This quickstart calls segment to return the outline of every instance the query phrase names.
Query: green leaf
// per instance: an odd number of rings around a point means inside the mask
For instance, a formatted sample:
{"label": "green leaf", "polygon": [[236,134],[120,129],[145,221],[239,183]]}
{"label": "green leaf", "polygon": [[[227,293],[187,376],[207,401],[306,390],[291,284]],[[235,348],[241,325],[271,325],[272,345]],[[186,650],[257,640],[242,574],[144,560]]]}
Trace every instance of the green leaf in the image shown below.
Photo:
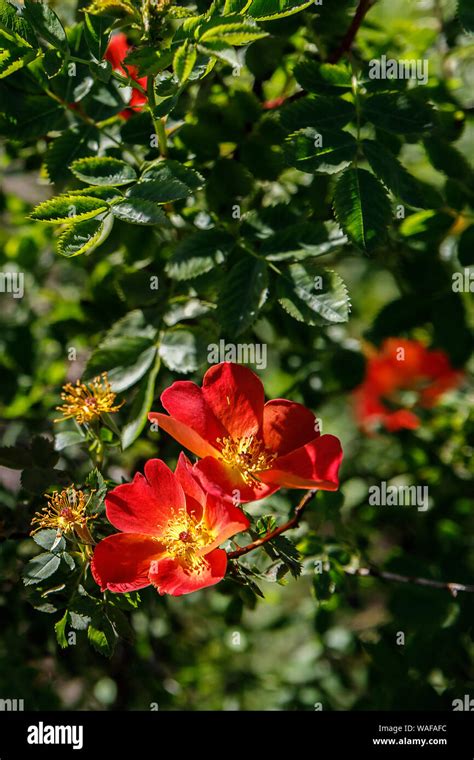
{"label": "green leaf", "polygon": [[105,16],[97,16],[84,13],[84,35],[88,48],[97,61],[102,61],[106,51],[110,34],[110,29],[114,20]]}
{"label": "green leaf", "polygon": [[108,210],[108,204],[99,199],[78,195],[63,195],[43,202],[36,206],[30,216],[31,219],[54,224],[90,219]]}
{"label": "green leaf", "polygon": [[336,94],[351,91],[352,87],[352,77],[350,68],[344,63],[333,64],[325,63],[321,63],[317,61],[308,59],[300,62],[294,67],[293,74],[297,81],[305,91],[317,94],[324,92]]}
{"label": "green leaf", "polygon": [[425,203],[422,196],[422,191],[415,178],[405,169],[397,158],[379,142],[368,140],[362,141],[365,156],[370,166],[376,175],[396,197],[408,205],[421,208],[425,207]]}
{"label": "green leaf", "polygon": [[101,200],[109,202],[123,197],[122,193],[118,188],[110,186],[88,186],[68,191],[69,196],[76,196],[78,195],[101,199]]}
{"label": "green leaf", "polygon": [[122,141],[127,144],[132,145],[143,145],[150,146],[150,136],[154,134],[154,129],[150,113],[147,111],[143,111],[135,115],[131,118],[127,119],[121,128],[120,132]]}
{"label": "green leaf", "polygon": [[461,24],[466,31],[470,33],[474,33],[474,8],[471,0],[458,0],[458,14],[459,20]]}
{"label": "green leaf", "polygon": [[60,553],[64,551],[66,547],[66,540],[54,529],[44,529],[37,532],[32,536],[35,543],[48,552],[56,553]]}
{"label": "green leaf", "polygon": [[355,245],[367,252],[371,252],[380,245],[384,238],[391,218],[391,209],[389,200],[383,185],[368,171],[361,169],[347,169],[341,176],[337,183],[334,196],[334,208],[337,219],[343,230],[351,238]]}
{"label": "green leaf", "polygon": [[109,330],[100,344],[93,352],[88,361],[83,376],[86,380],[94,377],[104,371],[108,372],[110,382],[115,392],[120,392],[134,385],[148,370],[153,362],[156,351],[156,328],[146,323],[143,313],[138,310],[129,313]]}
{"label": "green leaf", "polygon": [[132,198],[112,203],[111,210],[114,216],[120,220],[131,224],[144,225],[167,224],[167,218],[159,206],[152,201],[140,198]]}
{"label": "green leaf", "polygon": [[67,53],[69,49],[66,33],[58,16],[45,2],[39,2],[36,0],[25,0],[25,16],[30,23],[41,37],[63,53]]}
{"label": "green leaf", "polygon": [[[141,21],[141,18],[130,0],[93,0],[87,9],[90,14],[108,14],[113,15],[117,14],[134,15],[139,18],[136,19]],[[127,19],[128,23],[131,20]]]}
{"label": "green leaf", "polygon": [[173,60],[173,71],[181,85],[187,81],[193,70],[197,57],[196,47],[190,44],[187,39],[176,51]]}
{"label": "green leaf", "polygon": [[222,42],[234,46],[247,45],[254,41],[268,36],[268,33],[260,29],[255,22],[250,20],[244,22],[240,21],[236,22],[231,19],[216,18],[198,27],[195,34],[199,41],[205,44],[209,43]]}
{"label": "green leaf", "polygon": [[210,340],[210,336],[197,328],[177,327],[163,333],[160,340],[159,353],[161,358],[168,369],[174,372],[185,373],[194,372],[206,362],[208,345]]}
{"label": "green leaf", "polygon": [[336,273],[326,269],[322,269],[314,262],[290,264],[278,279],[277,286],[277,295],[280,305],[296,320],[311,325],[337,324],[348,321],[350,310],[350,301],[345,284],[340,276]]}
{"label": "green leaf", "polygon": [[88,639],[93,648],[100,654],[108,657],[112,656],[117,640],[117,636],[112,625],[103,612],[95,614],[92,618],[87,631]]}
{"label": "green leaf", "polygon": [[86,480],[86,484],[92,491],[92,493],[89,508],[91,513],[98,511],[99,512],[104,510],[104,502],[108,487],[107,483],[97,468],[94,468],[89,474]]}
{"label": "green leaf", "polygon": [[313,0],[226,0],[224,11],[226,15],[233,12],[238,12],[243,13],[257,20],[273,20],[289,16],[299,12],[307,8],[313,4]]}
{"label": "green leaf", "polygon": [[61,561],[59,556],[49,552],[45,552],[32,559],[26,564],[23,575],[23,581],[26,586],[40,583],[48,578],[55,573],[59,566]]}
{"label": "green leaf", "polygon": [[87,594],[82,586],[79,586],[78,593],[71,600],[69,604],[70,622],[72,628],[76,630],[87,630],[93,616],[101,607],[101,602]]}
{"label": "green leaf", "polygon": [[160,355],[157,353],[154,365],[142,381],[139,391],[134,400],[130,414],[129,420],[122,430],[122,447],[125,451],[137,438],[145,426],[154,398],[155,385],[160,366]]}
{"label": "green leaf", "polygon": [[444,237],[452,226],[453,222],[453,218],[450,214],[444,213],[434,210],[424,210],[412,214],[404,219],[399,229],[401,234],[405,237],[409,237],[418,238],[422,240],[439,241]]}
{"label": "green leaf", "polygon": [[38,51],[33,49],[22,42],[18,43],[9,39],[0,33],[0,79],[4,78],[22,68],[35,59],[38,55]]}
{"label": "green leaf", "polygon": [[64,122],[64,108],[57,102],[46,95],[23,95],[9,102],[8,118],[13,126],[8,129],[11,134],[14,130],[15,139],[22,140],[35,139],[61,127]]}
{"label": "green leaf", "polygon": [[90,219],[71,226],[64,231],[59,238],[58,243],[58,252],[65,257],[73,257],[93,250],[99,246],[110,232],[113,222],[113,217],[109,215],[104,219]]}
{"label": "green leaf", "polygon": [[18,5],[14,5],[6,0],[0,0],[0,29],[1,29],[14,35],[16,39],[24,40],[30,47],[38,47],[38,43],[33,28],[24,16],[24,8]]}
{"label": "green leaf", "polygon": [[431,163],[437,170],[442,172],[448,176],[465,183],[469,185],[474,184],[474,176],[473,171],[463,154],[445,140],[435,137],[431,137],[424,140],[424,146]]}
{"label": "green leaf", "polygon": [[89,69],[94,78],[96,78],[101,82],[108,83],[110,80],[113,72],[112,67],[109,61],[105,60],[99,61],[91,61],[89,64]]}
{"label": "green leaf", "polygon": [[[280,535],[265,544],[265,549],[272,559],[277,558],[282,562],[287,571],[289,571],[293,577],[297,579],[301,575],[302,567],[300,560],[300,555],[294,544],[285,536]],[[279,568],[277,580],[281,580],[283,574]]]}
{"label": "green leaf", "polygon": [[355,158],[357,151],[357,141],[349,132],[339,131],[324,132],[324,136],[313,128],[308,127],[293,134],[288,138],[286,156],[289,163],[302,171],[309,173],[315,172],[332,174],[341,170],[349,165]]}
{"label": "green leaf", "polygon": [[144,171],[138,182],[127,192],[127,197],[147,199],[159,203],[168,203],[183,199],[191,195],[204,184],[204,179],[198,172],[174,160],[161,160],[149,167]]}
{"label": "green leaf", "polygon": [[206,44],[200,43],[198,47],[199,52],[203,53],[204,55],[214,57],[225,64],[229,65],[233,68],[239,68],[241,64],[237,52],[234,47],[233,47],[226,42],[218,41],[207,41]]}
{"label": "green leaf", "polygon": [[88,362],[86,370],[86,377],[92,378],[104,371],[108,372],[109,380],[115,392],[121,392],[136,384],[150,368],[155,358],[156,348],[150,341],[144,338],[125,336],[110,339],[103,343],[93,353]]}
{"label": "green leaf", "polygon": [[76,430],[67,431],[56,434],[55,439],[55,451],[61,451],[66,448],[73,445],[77,445],[83,443],[86,437],[80,431]]}
{"label": "green leaf", "polygon": [[347,242],[347,238],[335,223],[307,222],[302,222],[295,224],[290,224],[264,240],[261,247],[260,252],[270,261],[282,261],[293,258],[299,260],[325,255],[338,249]]}
{"label": "green leaf", "polygon": [[74,557],[70,554],[65,551],[61,553],[61,558],[67,566],[68,567],[70,571],[74,571],[76,567],[76,565]]}
{"label": "green leaf", "polygon": [[350,121],[355,119],[355,109],[353,104],[334,96],[309,96],[284,106],[280,115],[282,126],[292,132],[296,131],[304,127],[313,127],[320,132],[340,129]]}
{"label": "green leaf", "polygon": [[92,185],[105,186],[119,186],[127,184],[135,180],[137,176],[133,167],[126,162],[122,160],[110,157],[104,157],[90,156],[75,160],[70,167],[73,174],[81,180]]}
{"label": "green leaf", "polygon": [[166,272],[171,278],[179,281],[191,279],[210,271],[216,266],[222,264],[235,243],[234,238],[227,233],[216,229],[198,231],[186,237],[177,245],[172,258],[166,267]]}
{"label": "green leaf", "polygon": [[232,335],[239,335],[252,325],[257,318],[260,310],[266,301],[268,294],[268,270],[265,262],[250,256],[244,255],[233,267],[228,274],[219,295],[217,315],[222,326],[223,332]]}
{"label": "green leaf", "polygon": [[362,115],[376,127],[382,130],[402,135],[423,133],[433,126],[433,112],[430,106],[409,94],[403,93],[383,93],[370,96],[362,103]]}
{"label": "green leaf", "polygon": [[150,47],[144,47],[129,52],[124,62],[126,66],[135,66],[140,76],[155,75],[166,69],[172,64],[173,58],[173,54],[171,50],[160,51]]}
{"label": "green leaf", "polygon": [[62,69],[65,62],[60,51],[49,47],[44,53],[42,60],[43,67],[49,79],[54,78]]}
{"label": "green leaf", "polygon": [[69,618],[69,613],[67,609],[66,611],[61,619],[55,623],[54,628],[56,636],[57,641],[60,647],[64,649],[68,647],[69,645],[66,635],[66,629]]}

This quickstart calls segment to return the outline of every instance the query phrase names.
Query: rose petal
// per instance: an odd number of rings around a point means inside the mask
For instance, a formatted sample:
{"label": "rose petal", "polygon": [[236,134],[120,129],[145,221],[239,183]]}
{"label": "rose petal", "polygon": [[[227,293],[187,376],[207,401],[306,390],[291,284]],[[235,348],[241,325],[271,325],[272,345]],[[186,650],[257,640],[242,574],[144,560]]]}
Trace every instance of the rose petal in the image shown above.
{"label": "rose petal", "polygon": [[121,72],[126,73],[123,65],[123,61],[127,55],[130,49],[126,35],[122,32],[118,32],[112,36],[105,53],[105,58],[111,65],[113,69]]}
{"label": "rose petal", "polygon": [[184,493],[174,474],[161,460],[154,459],[148,461],[145,466],[145,477],[138,472],[131,483],[121,485],[109,492],[105,500],[107,517],[116,528],[127,533],[142,533],[154,536],[159,536],[163,527],[168,522],[171,510],[185,509],[185,498]]}
{"label": "rose petal", "polygon": [[157,541],[146,535],[118,533],[103,539],[95,548],[91,564],[91,571],[95,581],[103,591],[107,589],[113,592],[125,592],[137,590],[150,585],[149,575],[151,563],[163,555],[163,549]]}
{"label": "rose petal", "polygon": [[187,511],[200,521],[206,504],[206,494],[202,487],[191,463],[182,451],[181,451],[175,471],[175,474],[185,494]]}
{"label": "rose petal", "polygon": [[191,381],[176,381],[161,394],[161,403],[171,417],[189,427],[203,439],[213,446],[216,444],[216,439],[226,435],[226,429],[221,422],[215,415],[208,403],[201,388]]}
{"label": "rose petal", "polygon": [[263,421],[264,391],[261,381],[253,372],[246,367],[227,362],[213,366],[204,376],[202,390],[205,400],[217,419],[221,422],[231,437],[236,439],[253,434],[259,435]]}
{"label": "rose petal", "polygon": [[338,477],[338,472],[342,459],[343,453],[339,439],[332,435],[324,435],[287,455],[276,459],[271,469],[260,473],[260,477],[265,483],[290,488],[315,488],[332,491],[337,490],[339,484]]}
{"label": "rose petal", "polygon": [[199,566],[194,569],[188,566],[184,566],[174,559],[169,557],[159,560],[150,575],[150,581],[156,587],[160,594],[167,594],[178,596],[196,591],[203,588],[214,585],[220,581],[225,575],[227,563],[227,557],[226,552],[220,549],[216,549],[200,559]]}
{"label": "rose petal", "polygon": [[229,538],[238,533],[247,530],[251,522],[238,507],[230,503],[225,502],[219,497],[208,494],[206,507],[204,515],[204,520],[206,524],[216,537],[214,541],[206,547],[206,554],[213,549],[217,548]]}
{"label": "rose petal", "polygon": [[195,470],[204,489],[209,492],[233,503],[244,503],[261,499],[278,490],[278,486],[260,482],[250,485],[244,481],[239,470],[228,465],[212,457],[206,457],[198,462],[195,466]]}
{"label": "rose petal", "polygon": [[265,447],[270,451],[276,452],[280,457],[307,444],[318,436],[319,432],[317,428],[315,415],[308,409],[300,404],[283,399],[277,399],[267,402],[264,407],[263,422],[263,439]]}

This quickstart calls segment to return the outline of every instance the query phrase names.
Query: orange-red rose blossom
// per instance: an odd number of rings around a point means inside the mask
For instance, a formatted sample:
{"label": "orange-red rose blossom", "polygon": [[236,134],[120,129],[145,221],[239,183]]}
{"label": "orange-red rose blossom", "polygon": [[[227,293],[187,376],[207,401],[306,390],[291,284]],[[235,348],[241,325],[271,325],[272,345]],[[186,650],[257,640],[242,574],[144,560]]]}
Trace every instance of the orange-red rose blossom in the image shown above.
{"label": "orange-red rose blossom", "polygon": [[249,521],[240,509],[204,492],[195,477],[190,463],[182,453],[174,474],[160,459],[149,460],[145,466],[145,475],[137,473],[131,483],[119,485],[106,496],[106,512],[109,520],[120,532],[105,538],[96,546],[91,564],[92,575],[103,591],[127,592],[153,585],[159,593],[180,596],[218,583],[225,575],[227,563],[227,553],[218,547],[230,537],[248,528]]}
{"label": "orange-red rose blossom", "polygon": [[[441,350],[430,350],[418,341],[393,337],[385,340],[378,351],[371,352],[368,358],[365,377],[361,384],[354,392],[355,413],[361,428],[369,433],[381,427],[391,432],[407,429],[416,430],[422,423],[414,408],[431,408],[446,391],[457,386],[462,379],[463,373],[453,368],[447,355]],[[407,391],[411,397],[409,403],[407,399]]]}
{"label": "orange-red rose blossom", "polygon": [[161,395],[161,403],[169,415],[157,412],[150,413],[149,418],[201,459],[196,466],[196,471],[205,490],[229,498],[237,498],[240,503],[260,499],[284,487],[335,491],[338,487],[338,473],[343,454],[339,439],[332,435],[320,435],[316,416],[301,404],[282,399],[265,402],[263,385],[258,377],[246,367],[225,361],[206,371],[201,388],[191,381],[176,381]]}
{"label": "orange-red rose blossom", "polygon": [[[123,62],[129,53],[131,48],[124,33],[119,32],[112,37],[107,47],[105,54],[105,58],[111,65],[114,70],[128,76],[146,90],[147,86],[147,77],[138,77],[138,70],[133,66],[124,66]],[[128,119],[134,114],[133,113],[139,111],[147,100],[147,98],[141,90],[132,87],[132,92],[127,108],[120,112],[121,117]]]}

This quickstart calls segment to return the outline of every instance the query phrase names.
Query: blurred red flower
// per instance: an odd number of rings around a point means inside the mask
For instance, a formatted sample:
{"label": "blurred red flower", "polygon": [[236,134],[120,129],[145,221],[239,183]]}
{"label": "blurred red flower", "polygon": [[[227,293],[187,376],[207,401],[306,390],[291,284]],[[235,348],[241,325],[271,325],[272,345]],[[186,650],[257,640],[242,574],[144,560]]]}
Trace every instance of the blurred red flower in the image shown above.
{"label": "blurred red flower", "polygon": [[205,373],[202,388],[189,381],[177,381],[162,394],[161,402],[169,414],[149,413],[149,421],[156,422],[180,443],[202,459],[194,468],[206,490],[243,502],[261,499],[282,487],[307,489],[316,488],[333,491],[338,489],[338,471],[343,456],[339,439],[332,435],[321,435],[314,414],[301,404],[282,399],[264,402],[264,390],[260,379],[249,369],[240,365],[226,362],[214,366]]}
{"label": "blurred red flower", "polygon": [[390,432],[406,429],[417,429],[421,423],[413,408],[431,408],[444,392],[457,386],[464,375],[451,366],[448,356],[441,350],[430,350],[418,341],[399,338],[387,338],[378,351],[373,350],[368,357],[365,377],[362,383],[354,391],[355,412],[360,425],[366,432],[373,432],[379,425]]}
{"label": "blurred red flower", "polygon": [[[128,65],[124,66],[124,60],[132,49],[128,42],[125,33],[119,32],[112,37],[107,47],[105,54],[105,58],[111,65],[114,70],[130,78],[146,90],[147,86],[147,77],[138,77],[138,71],[136,67]],[[131,97],[127,108],[121,111],[120,115],[128,120],[135,112],[139,111],[147,100],[146,95],[138,89],[132,87]]]}
{"label": "blurred red flower", "polygon": [[149,460],[145,466],[145,475],[137,473],[131,483],[120,485],[108,494],[105,501],[108,520],[121,532],[105,538],[96,546],[91,564],[92,575],[103,591],[126,592],[140,589],[151,584],[162,594],[178,596],[216,584],[225,576],[227,562],[226,552],[218,547],[230,537],[248,528],[249,522],[240,509],[204,492],[193,474],[193,468],[185,456],[181,454],[174,474],[160,459]]}

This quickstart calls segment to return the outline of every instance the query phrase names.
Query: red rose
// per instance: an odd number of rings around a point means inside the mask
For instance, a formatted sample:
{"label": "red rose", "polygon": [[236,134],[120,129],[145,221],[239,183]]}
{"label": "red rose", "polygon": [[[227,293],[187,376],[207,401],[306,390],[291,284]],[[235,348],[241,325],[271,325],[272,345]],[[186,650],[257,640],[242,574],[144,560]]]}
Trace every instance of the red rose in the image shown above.
{"label": "red rose", "polygon": [[[128,76],[146,90],[147,86],[147,77],[139,78],[137,67],[127,65],[125,68],[123,62],[132,48],[128,43],[126,35],[120,31],[112,37],[107,47],[105,54],[105,59],[111,63],[113,70]],[[136,88],[132,88],[132,92],[128,107],[119,114],[126,119],[131,117],[133,113],[140,110],[143,105],[147,100],[145,94]]]}
{"label": "red rose", "polygon": [[204,492],[194,476],[191,464],[182,453],[174,474],[160,459],[149,460],[145,466],[145,477],[138,472],[131,483],[118,486],[107,495],[105,502],[108,520],[121,532],[105,538],[96,546],[91,564],[92,575],[103,591],[124,592],[137,590],[152,584],[161,594],[182,595],[217,583],[225,576],[227,562],[226,552],[218,547],[230,537],[248,528],[249,522],[240,509]]}
{"label": "red rose", "polygon": [[[417,429],[420,425],[420,419],[411,407],[429,408],[433,406],[443,393],[459,384],[464,374],[452,367],[446,354],[440,350],[430,350],[418,341],[399,338],[387,338],[378,352],[373,352],[368,359],[364,382],[354,391],[355,409],[360,426],[368,432],[372,431],[379,425],[391,432],[403,429]],[[411,392],[412,398],[409,406],[402,393]]]}
{"label": "red rose", "polygon": [[243,366],[225,362],[212,367],[204,376],[202,388],[189,381],[177,381],[161,395],[161,401],[170,416],[160,413],[149,413],[149,419],[156,422],[180,443],[202,459],[195,467],[203,485],[208,490],[229,498],[236,495],[239,501],[246,502],[263,498],[282,487],[307,489],[316,488],[332,491],[338,489],[338,472],[342,457],[340,441],[333,435],[320,435],[313,413],[300,404],[283,399],[278,399],[265,403],[263,385],[255,374]]}

